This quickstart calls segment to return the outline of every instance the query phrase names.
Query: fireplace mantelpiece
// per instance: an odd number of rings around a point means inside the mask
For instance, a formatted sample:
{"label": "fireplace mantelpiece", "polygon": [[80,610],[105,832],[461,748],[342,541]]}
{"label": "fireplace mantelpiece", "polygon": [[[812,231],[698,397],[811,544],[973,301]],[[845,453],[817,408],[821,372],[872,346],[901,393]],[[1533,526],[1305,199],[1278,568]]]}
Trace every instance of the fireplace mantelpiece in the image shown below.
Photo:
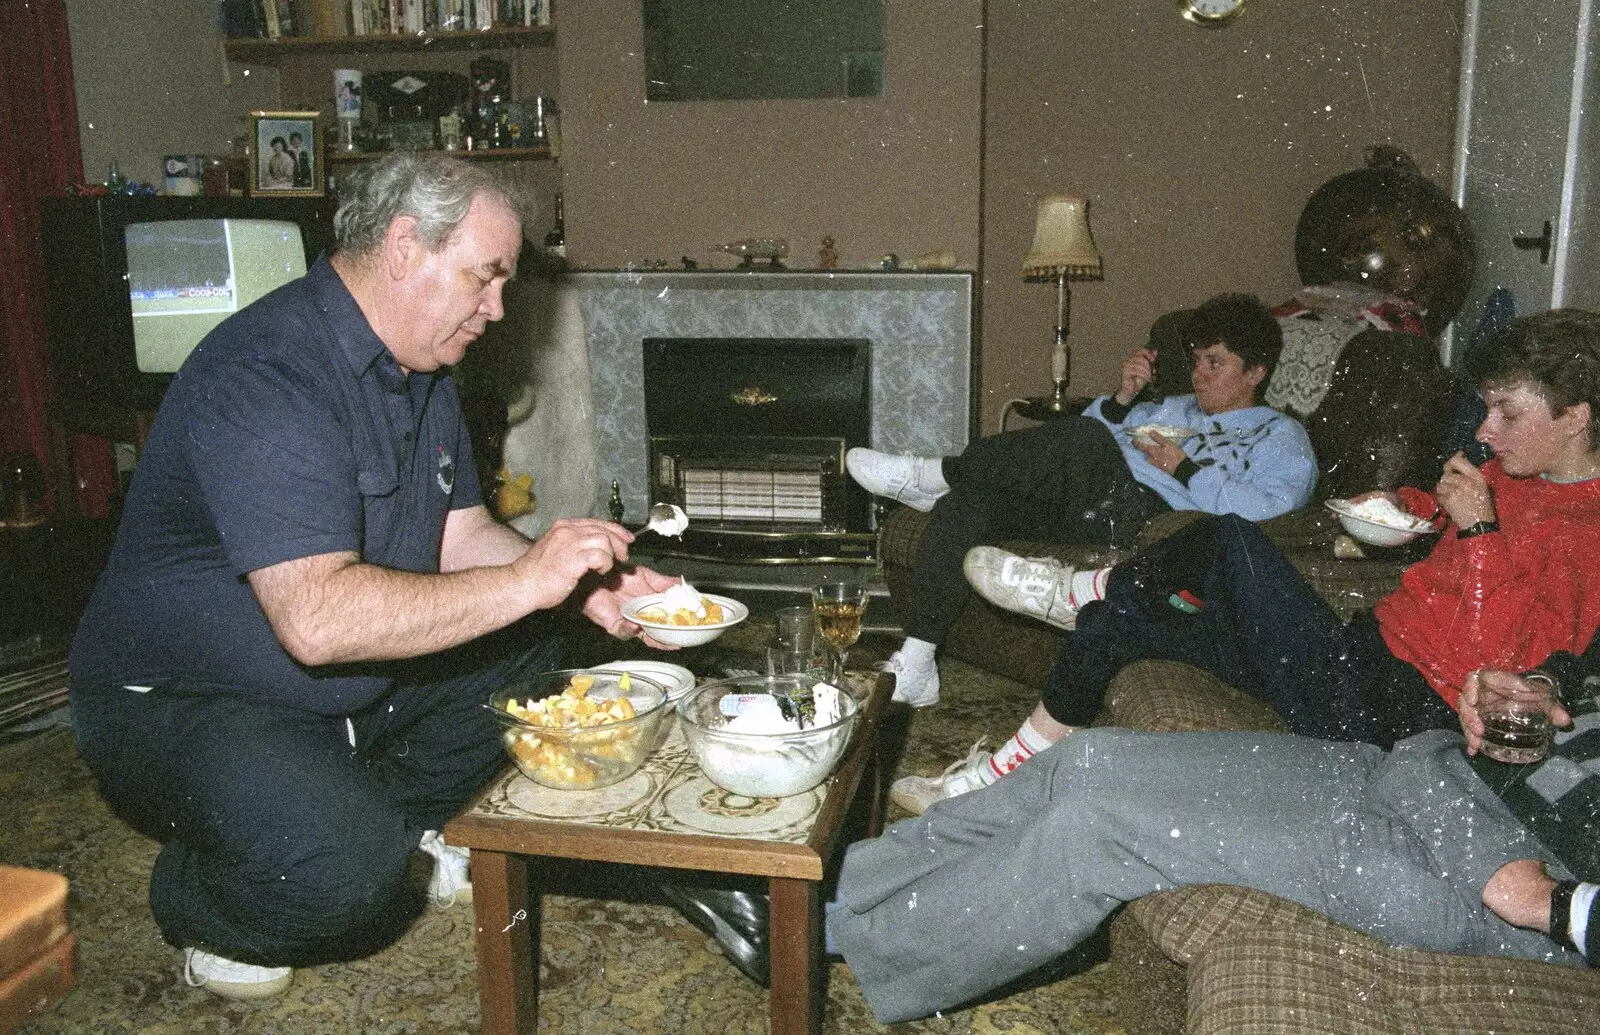
{"label": "fireplace mantelpiece", "polygon": [[592,382],[600,482],[594,513],[605,514],[611,480],[620,482],[626,522],[642,522],[648,503],[648,446],[643,385],[642,340],[655,337],[796,338],[866,338],[872,343],[871,417],[874,448],[923,455],[953,455],[965,447],[972,429],[972,275],[968,273],[862,272],[624,271],[571,273],[583,317]]}

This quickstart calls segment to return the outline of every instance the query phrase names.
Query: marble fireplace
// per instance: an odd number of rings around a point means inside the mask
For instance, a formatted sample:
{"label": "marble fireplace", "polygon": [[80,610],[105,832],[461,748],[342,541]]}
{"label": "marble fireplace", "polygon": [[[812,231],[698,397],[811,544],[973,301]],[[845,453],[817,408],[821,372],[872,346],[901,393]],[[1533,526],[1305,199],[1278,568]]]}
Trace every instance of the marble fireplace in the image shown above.
{"label": "marble fireplace", "polygon": [[[966,272],[784,271],[596,271],[569,274],[561,284],[554,338],[543,366],[560,368],[560,379],[530,386],[530,397],[514,408],[507,443],[508,464],[536,470],[536,488],[565,481],[564,500],[541,495],[541,514],[516,526],[535,535],[555,517],[580,513],[606,515],[613,480],[619,485],[626,524],[643,523],[651,498],[651,440],[646,401],[645,342],[663,340],[722,341],[726,347],[769,351],[787,341],[803,352],[810,342],[850,340],[864,344],[867,354],[866,410],[864,435],[873,448],[926,455],[957,454],[972,434],[974,417],[972,275]],[[569,437],[559,465],[536,447],[558,423]],[[569,439],[577,422],[593,429],[588,441]],[[756,367],[791,365],[788,355],[756,362]],[[823,435],[836,429],[811,426],[806,434]]]}

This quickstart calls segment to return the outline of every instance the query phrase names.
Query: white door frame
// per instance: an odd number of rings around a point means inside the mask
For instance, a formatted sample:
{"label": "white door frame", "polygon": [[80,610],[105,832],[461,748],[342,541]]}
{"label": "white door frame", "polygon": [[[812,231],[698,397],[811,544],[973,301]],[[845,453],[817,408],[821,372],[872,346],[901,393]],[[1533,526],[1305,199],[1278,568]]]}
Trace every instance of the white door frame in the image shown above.
{"label": "white door frame", "polygon": [[[1519,311],[1527,312],[1562,306],[1566,301],[1574,271],[1570,264],[1582,176],[1596,176],[1596,168],[1585,168],[1580,151],[1586,90],[1594,57],[1597,0],[1577,0],[1572,30],[1572,72],[1561,148],[1559,197],[1553,198],[1548,290],[1517,299]],[[1529,6],[1547,0],[1464,0],[1464,10],[1452,194],[1457,204],[1467,211],[1495,205],[1495,197],[1469,197],[1474,143],[1476,89],[1479,84],[1479,58],[1485,41],[1485,9],[1507,1],[1525,16]],[[1487,294],[1495,285],[1484,269],[1484,255],[1503,255],[1508,242],[1480,238],[1476,242],[1479,254],[1479,272],[1461,312],[1442,337],[1440,346],[1446,363],[1454,361],[1457,338],[1471,332]],[[1523,228],[1525,234],[1538,234],[1540,227]],[[1565,7],[1574,0],[1554,0]]]}

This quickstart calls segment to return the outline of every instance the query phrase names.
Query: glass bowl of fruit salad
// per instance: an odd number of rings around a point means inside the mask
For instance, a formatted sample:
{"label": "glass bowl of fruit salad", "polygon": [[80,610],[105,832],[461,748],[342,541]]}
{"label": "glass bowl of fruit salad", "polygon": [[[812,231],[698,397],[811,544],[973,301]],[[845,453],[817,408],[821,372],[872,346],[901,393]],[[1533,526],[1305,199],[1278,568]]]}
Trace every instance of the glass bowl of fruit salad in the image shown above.
{"label": "glass bowl of fruit salad", "polygon": [[668,691],[659,682],[632,672],[597,669],[554,670],[510,685],[492,695],[488,705],[502,729],[502,743],[522,774],[543,786],[567,790],[600,788],[622,781],[637,771],[657,744],[661,723],[668,711]]}

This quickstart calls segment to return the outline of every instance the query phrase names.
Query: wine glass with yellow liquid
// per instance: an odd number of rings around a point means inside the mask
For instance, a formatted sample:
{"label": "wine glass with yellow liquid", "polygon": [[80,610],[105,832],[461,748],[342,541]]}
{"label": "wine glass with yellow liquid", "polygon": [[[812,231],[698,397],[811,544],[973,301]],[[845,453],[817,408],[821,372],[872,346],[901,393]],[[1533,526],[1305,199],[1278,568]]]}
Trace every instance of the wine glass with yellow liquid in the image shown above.
{"label": "wine glass with yellow liquid", "polygon": [[847,652],[859,639],[867,600],[867,589],[864,583],[851,580],[829,580],[816,585],[812,591],[812,605],[818,631],[835,651],[835,682],[842,684]]}

